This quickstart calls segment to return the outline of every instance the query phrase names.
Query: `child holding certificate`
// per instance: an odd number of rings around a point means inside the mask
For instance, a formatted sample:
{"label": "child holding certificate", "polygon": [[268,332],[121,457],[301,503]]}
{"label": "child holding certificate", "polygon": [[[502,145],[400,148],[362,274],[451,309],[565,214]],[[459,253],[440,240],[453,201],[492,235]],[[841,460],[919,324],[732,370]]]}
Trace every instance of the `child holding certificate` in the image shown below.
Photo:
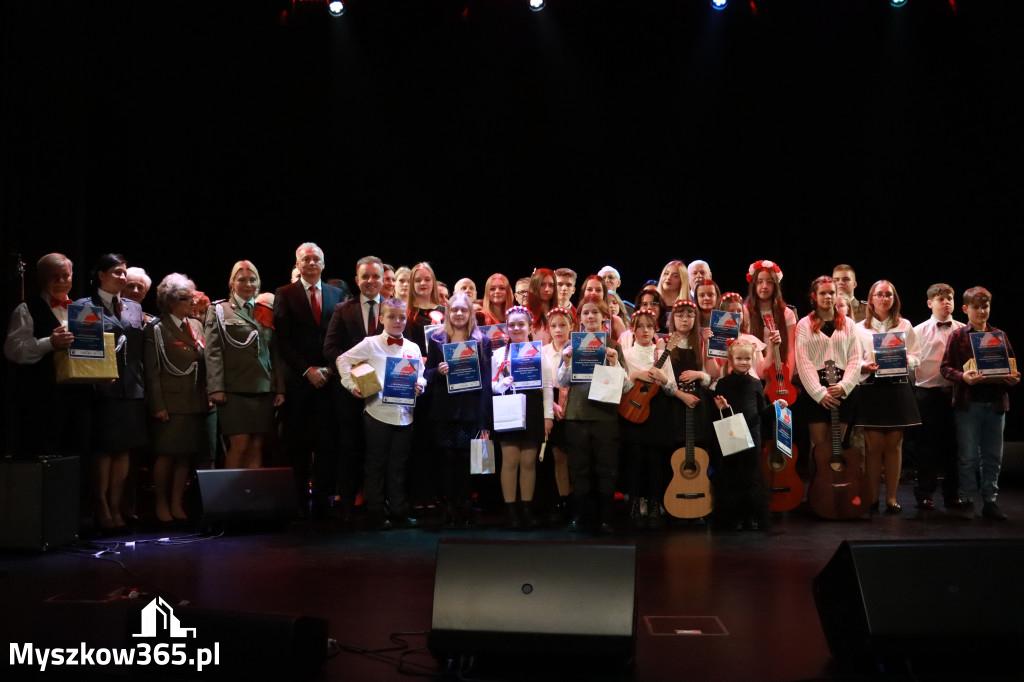
{"label": "child holding certificate", "polygon": [[[761,382],[750,374],[756,355],[754,345],[745,340],[736,340],[728,349],[731,372],[717,383],[715,390],[715,403],[720,411],[730,407],[738,414],[743,414],[754,443],[753,447],[724,457],[715,481],[715,526],[728,530],[766,530],[769,517],[769,497],[763,481],[760,464],[762,419],[773,419],[775,414],[774,405],[767,402],[763,392]],[[779,401],[782,407],[787,407],[786,401]]]}
{"label": "child holding certificate", "polygon": [[856,325],[862,356],[861,378],[862,390],[857,421],[865,430],[865,475],[867,487],[864,500],[876,509],[883,467],[886,481],[886,514],[897,514],[903,511],[896,498],[902,463],[902,445],[905,427],[922,423],[909,379],[908,370],[916,368],[919,362],[919,351],[915,332],[910,322],[900,315],[900,300],[894,286],[886,280],[880,280],[870,288],[865,319]]}
{"label": "child holding certificate", "polygon": [[[1005,413],[1009,410],[1008,388],[1020,382],[1020,374],[1012,365],[994,370],[1001,373],[986,377],[974,349],[972,334],[977,335],[978,339],[1003,344],[1007,361],[1015,356],[1008,339],[997,329],[988,324],[992,295],[984,287],[974,287],[964,292],[962,305],[970,324],[951,333],[941,365],[941,375],[953,383],[953,399],[959,456],[962,513],[965,519],[974,519],[978,497],[983,501],[982,515],[989,519],[1006,520],[1007,516],[997,505],[998,479],[1001,467]],[[981,484],[980,494],[977,486],[979,467]]]}
{"label": "child holding certificate", "polygon": [[444,490],[446,501],[445,526],[451,528],[472,526],[471,504],[470,441],[478,437],[487,440],[491,417],[491,395],[483,383],[491,366],[491,342],[476,326],[472,299],[464,292],[458,292],[448,299],[444,329],[435,332],[429,344],[424,376],[432,394],[429,417],[432,424],[435,444],[443,454]]}
{"label": "child holding certificate", "polygon": [[[648,401],[649,417],[640,424],[624,419],[620,421],[620,430],[625,452],[629,459],[629,492],[631,504],[631,519],[634,529],[657,529],[663,527],[665,520],[661,513],[661,499],[665,491],[673,440],[672,431],[672,403],[676,390],[673,368],[664,341],[657,339],[657,313],[651,308],[640,308],[633,314],[631,322],[634,344],[624,352],[629,375],[635,386],[641,381],[652,385],[639,399]],[[681,339],[681,335],[675,335],[672,339]]]}
{"label": "child holding certificate", "polygon": [[[507,513],[506,527],[513,529],[538,525],[532,506],[536,480],[536,464],[540,443],[547,439],[553,425],[552,386],[551,376],[541,353],[537,353],[537,359],[540,363],[541,385],[524,391],[526,396],[525,430],[494,433],[494,439],[501,444],[501,485]],[[530,343],[533,317],[529,309],[522,306],[514,306],[506,311],[508,343],[493,354],[490,373],[492,392],[501,396],[516,385],[513,363],[516,353],[529,354],[534,349],[514,345]],[[517,505],[517,482],[522,503]],[[525,386],[532,382],[519,382]]]}
{"label": "child holding certificate", "polygon": [[[567,444],[565,434],[564,410],[568,396],[568,389],[558,387],[552,404],[554,421],[548,440],[553,458],[557,491],[560,499],[553,516],[558,522],[565,523],[568,519],[567,514],[572,489],[570,483],[567,455]],[[543,347],[543,356],[547,371],[554,377],[561,362],[561,353],[569,343],[570,333],[575,325],[574,315],[569,309],[558,307],[550,310],[548,314],[548,330],[551,342]]]}
{"label": "child holding certificate", "polygon": [[[590,380],[572,381],[572,344],[563,351],[563,361],[558,370],[559,385],[570,389],[565,411],[566,433],[569,446],[569,466],[575,505],[574,515],[569,527],[571,531],[583,530],[588,501],[590,496],[592,478],[596,478],[600,509],[599,529],[603,532],[612,533],[611,516],[618,465],[619,430],[618,417],[618,405],[589,400]],[[608,310],[604,297],[590,294],[583,299],[579,308],[579,315],[585,332],[592,334],[602,333]],[[617,365],[625,370],[621,347],[614,341],[608,341],[603,365]],[[623,384],[623,394],[632,387],[632,382],[627,379]]]}
{"label": "child holding certificate", "polygon": [[699,279],[694,284],[694,294],[698,308],[698,316],[697,325],[700,329],[701,335],[704,342],[704,368],[714,380],[722,375],[725,361],[708,355],[709,342],[713,336],[712,327],[712,313],[719,305],[721,298],[721,293],[719,285],[710,279]]}
{"label": "child holding certificate", "polygon": [[[426,385],[421,354],[417,344],[403,337],[407,319],[407,303],[393,298],[380,302],[380,334],[367,337],[336,360],[342,385],[356,397],[364,400],[363,424],[366,443],[364,485],[367,507],[372,527],[377,530],[390,530],[393,525],[387,514],[399,525],[409,527],[417,525],[417,521],[409,516],[406,486],[406,465],[411,448],[413,431],[412,426],[415,397],[420,395]],[[366,362],[376,374],[381,390],[371,395],[363,395],[352,375],[352,368]]]}

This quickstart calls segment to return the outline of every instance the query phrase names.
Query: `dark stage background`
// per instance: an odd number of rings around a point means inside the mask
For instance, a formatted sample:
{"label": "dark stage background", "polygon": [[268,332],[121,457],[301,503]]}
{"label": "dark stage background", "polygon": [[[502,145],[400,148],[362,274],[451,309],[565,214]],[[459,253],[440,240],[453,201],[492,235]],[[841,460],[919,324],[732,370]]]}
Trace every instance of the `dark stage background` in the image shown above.
{"label": "dark stage background", "polygon": [[[571,266],[583,275],[616,264],[630,295],[672,258],[708,260],[724,289],[740,289],[749,262],[772,257],[785,271],[784,291],[804,314],[808,281],[843,260],[857,267],[861,299],[876,278],[891,278],[902,295],[906,317],[921,322],[927,284],[944,279],[958,290],[982,283],[996,294],[992,321],[1024,345],[1016,298],[1024,179],[1024,75],[1024,4],[1013,0],[913,0],[896,10],[884,0],[757,0],[714,11],[707,0],[551,0],[544,12],[529,12],[526,0],[353,0],[344,18],[331,19],[322,5],[269,2],[148,3],[125,0],[85,3],[4,0],[0,27],[3,43],[3,251],[33,263],[45,251],[62,250],[76,262],[76,295],[84,293],[87,269],[99,253],[118,250],[158,280],[169,271],[184,271],[215,299],[224,295],[231,262],[248,257],[261,269],[266,290],[286,282],[296,244],[309,238],[324,246],[328,275],[350,279],[355,259],[371,252],[398,266],[428,259],[448,284],[468,274],[480,285],[498,268],[514,280],[537,266]],[[18,298],[13,277],[6,280],[8,309]]]}

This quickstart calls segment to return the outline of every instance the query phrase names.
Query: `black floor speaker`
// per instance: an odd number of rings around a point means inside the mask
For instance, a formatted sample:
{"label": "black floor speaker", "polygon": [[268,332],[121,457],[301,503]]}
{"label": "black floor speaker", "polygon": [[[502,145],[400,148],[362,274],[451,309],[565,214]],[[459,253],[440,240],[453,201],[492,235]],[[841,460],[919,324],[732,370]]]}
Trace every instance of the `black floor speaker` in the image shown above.
{"label": "black floor speaker", "polygon": [[287,467],[275,468],[198,470],[197,475],[203,510],[203,519],[207,522],[227,522],[231,523],[293,519],[297,516],[299,507],[295,488],[293,470]]}
{"label": "black floor speaker", "polygon": [[609,545],[550,542],[502,542],[442,540],[438,542],[431,631],[427,642],[433,654],[441,660],[468,656],[500,658],[550,656],[627,664],[632,658],[635,639],[635,600],[636,548],[632,545]]}
{"label": "black floor speaker", "polygon": [[813,582],[814,595],[823,630],[832,655],[856,668],[928,670],[973,666],[975,670],[1002,670],[1011,665],[1020,666],[1016,649],[1024,635],[1024,541],[1003,540],[948,541],[844,542]]}
{"label": "black floor speaker", "polygon": [[51,457],[31,460],[7,458],[0,460],[0,548],[35,550],[45,550],[78,541],[79,513],[80,462],[78,457]]}

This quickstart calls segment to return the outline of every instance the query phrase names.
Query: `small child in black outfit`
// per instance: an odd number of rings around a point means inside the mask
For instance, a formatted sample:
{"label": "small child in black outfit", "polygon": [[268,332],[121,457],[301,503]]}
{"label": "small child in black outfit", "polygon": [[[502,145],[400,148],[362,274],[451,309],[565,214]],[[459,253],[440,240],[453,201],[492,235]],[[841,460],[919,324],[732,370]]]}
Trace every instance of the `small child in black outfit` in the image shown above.
{"label": "small child in black outfit", "polygon": [[[744,415],[754,443],[754,447],[725,457],[714,482],[715,517],[715,527],[732,530],[767,530],[769,518],[769,496],[762,477],[760,459],[762,449],[761,428],[762,415],[766,420],[774,418],[774,406],[766,401],[761,382],[749,374],[756,350],[747,340],[737,340],[730,345],[728,353],[732,368],[731,373],[719,380],[715,389],[715,404],[721,410],[731,406],[734,411]],[[779,400],[782,407],[788,406],[785,401]]]}

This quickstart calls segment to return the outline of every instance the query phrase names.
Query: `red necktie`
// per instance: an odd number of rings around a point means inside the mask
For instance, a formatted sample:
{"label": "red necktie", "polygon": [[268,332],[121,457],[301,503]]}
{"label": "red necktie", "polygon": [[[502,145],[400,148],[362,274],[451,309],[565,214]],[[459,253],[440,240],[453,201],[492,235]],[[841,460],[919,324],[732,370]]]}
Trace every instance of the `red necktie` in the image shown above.
{"label": "red necktie", "polygon": [[377,331],[377,318],[375,312],[375,300],[368,301],[369,309],[367,320],[367,336],[375,335]]}
{"label": "red necktie", "polygon": [[318,291],[317,287],[313,286],[309,288],[310,295],[310,299],[313,315],[318,325],[321,323],[321,305],[318,296]]}

